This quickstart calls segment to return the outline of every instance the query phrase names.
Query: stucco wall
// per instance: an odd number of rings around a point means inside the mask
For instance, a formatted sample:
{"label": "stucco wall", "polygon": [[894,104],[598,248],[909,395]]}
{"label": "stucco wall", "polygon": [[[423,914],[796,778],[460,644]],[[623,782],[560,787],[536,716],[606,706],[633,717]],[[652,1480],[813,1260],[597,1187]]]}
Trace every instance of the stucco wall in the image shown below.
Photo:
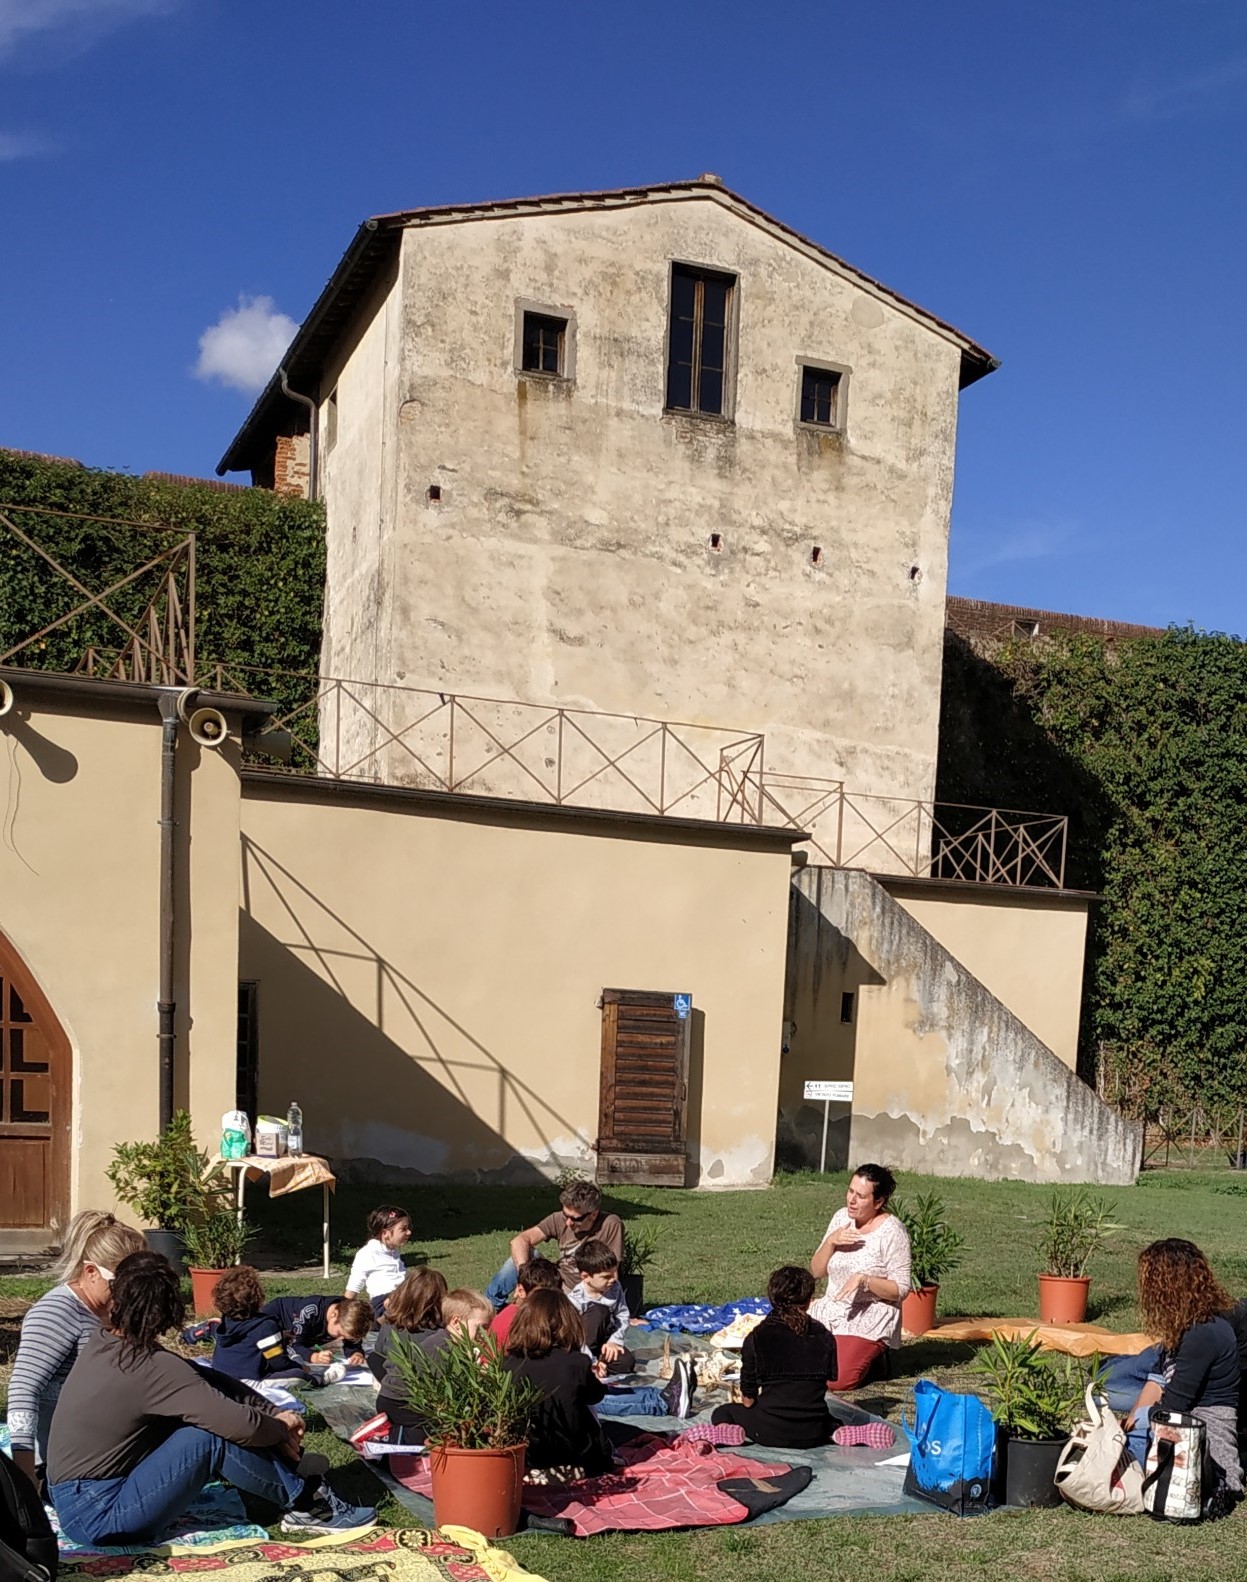
{"label": "stucco wall", "polygon": [[[0,721],[0,805],[8,810],[0,853],[0,924],[39,984],[69,1037],[75,1059],[70,1212],[85,1206],[115,1207],[105,1173],[115,1142],[155,1136],[158,1124],[157,1014],[159,951],[159,818],[161,729],[155,700],[128,705],[86,701],[76,706],[34,697],[16,677],[17,709]],[[233,1103],[237,1004],[238,780],[232,749],[200,752],[183,732],[179,752],[178,906],[184,925],[176,956],[179,1042],[175,1074],[176,1101],[190,1106],[200,1140],[211,1143],[223,1110]]]}
{"label": "stucco wall", "polygon": [[[770,768],[844,779],[859,793],[921,798],[933,794],[949,510],[953,476],[959,353],[952,341],[892,303],[702,193],[597,212],[545,213],[413,226],[404,233],[394,549],[383,586],[331,571],[327,598],[331,632],[373,620],[392,646],[373,674],[419,686],[765,731]],[[668,279],[672,259],[712,266],[738,276],[739,348],[733,423],[664,414]],[[520,376],[514,369],[517,300],[574,317],[574,382]],[[849,367],[845,434],[814,433],[795,425],[799,357]],[[354,508],[335,466],[325,473],[331,544]],[[400,755],[391,771],[420,783],[420,768]],[[347,392],[340,378],[338,453],[342,452]],[[486,789],[510,789],[506,761]],[[607,798],[599,781],[584,796]]]}
{"label": "stucco wall", "polygon": [[724,1186],[766,1181],[772,1172],[789,862],[787,848],[752,849],[727,830],[696,838],[653,826],[595,825],[556,815],[476,811],[464,800],[448,811],[373,797],[362,788],[277,785],[250,777],[244,779],[242,977],[258,981],[261,1107],[282,1112],[293,1097],[303,1106],[308,1146],[336,1157],[378,1161],[387,1176],[513,1179],[566,1164],[591,1168],[598,1121],[601,1014],[596,1002],[603,987],[687,991],[694,1006],[688,1142],[694,1181]]}
{"label": "stucco wall", "polygon": [[[789,932],[790,968],[784,1013],[796,1027],[781,1076],[780,1141],[783,1158],[816,1163],[822,1108],[802,1103],[802,1083],[811,1078],[840,1078],[854,1081],[853,1105],[835,1110],[833,1164],[869,1158],[927,1174],[1126,1184],[1139,1168],[1140,1129],[1107,1106],[872,878],[861,872],[807,867],[794,880]],[[840,1023],[841,994],[855,993],[853,1022]]]}
{"label": "stucco wall", "polygon": [[883,882],[888,893],[1071,1069],[1076,1069],[1089,899],[1023,890],[989,890],[982,886],[946,888],[888,879]]}

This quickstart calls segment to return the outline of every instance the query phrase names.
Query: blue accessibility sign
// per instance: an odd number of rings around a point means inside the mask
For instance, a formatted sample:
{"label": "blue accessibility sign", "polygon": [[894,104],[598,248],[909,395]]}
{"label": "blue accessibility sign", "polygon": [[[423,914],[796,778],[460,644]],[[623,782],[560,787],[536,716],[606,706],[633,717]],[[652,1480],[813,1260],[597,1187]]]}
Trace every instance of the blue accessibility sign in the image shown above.
{"label": "blue accessibility sign", "polygon": [[691,1008],[691,996],[687,994],[676,994],[673,999],[673,1006],[677,1017],[682,1020],[688,1018]]}

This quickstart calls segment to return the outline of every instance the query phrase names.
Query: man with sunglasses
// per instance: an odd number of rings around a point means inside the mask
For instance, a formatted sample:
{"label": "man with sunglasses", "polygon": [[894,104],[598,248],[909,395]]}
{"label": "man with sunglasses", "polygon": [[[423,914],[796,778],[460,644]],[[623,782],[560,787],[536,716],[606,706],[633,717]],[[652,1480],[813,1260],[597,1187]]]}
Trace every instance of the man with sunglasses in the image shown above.
{"label": "man with sunglasses", "polygon": [[558,1242],[558,1268],[564,1291],[570,1291],[580,1280],[575,1256],[581,1244],[592,1239],[604,1242],[615,1254],[617,1259],[622,1257],[623,1227],[618,1215],[602,1212],[600,1188],[586,1180],[577,1180],[564,1187],[559,1196],[560,1208],[513,1238],[510,1245],[510,1257],[489,1283],[485,1293],[499,1312],[515,1288],[518,1268],[529,1261],[538,1247],[551,1239]]}

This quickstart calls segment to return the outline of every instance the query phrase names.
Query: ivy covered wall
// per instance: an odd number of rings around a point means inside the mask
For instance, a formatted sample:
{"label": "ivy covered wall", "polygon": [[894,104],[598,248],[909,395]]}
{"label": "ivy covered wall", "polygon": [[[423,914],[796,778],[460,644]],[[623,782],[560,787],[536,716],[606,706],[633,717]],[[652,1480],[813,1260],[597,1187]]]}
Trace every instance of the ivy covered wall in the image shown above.
{"label": "ivy covered wall", "polygon": [[1082,1073],[1098,1077],[1105,1097],[1124,1100],[1139,1113],[1195,1103],[1226,1105],[1247,1101],[1247,644],[1223,635],[1176,628],[1164,635],[1109,644],[1086,636],[1004,645],[984,656],[950,632],[946,647],[938,796],[943,800],[1067,813],[1071,818],[1070,886],[1102,890],[1103,902],[1093,910],[1083,1021]]}
{"label": "ivy covered wall", "polygon": [[[237,490],[89,469],[73,464],[0,451],[0,504],[115,518],[151,525],[150,531],[75,518],[18,514],[13,519],[94,593],[114,583],[192,529],[197,536],[197,661],[295,670],[314,677],[318,670],[325,570],[324,521],[322,505],[258,489]],[[81,602],[81,595],[0,523],[0,654]],[[125,635],[101,612],[81,615],[7,663],[73,671],[89,643],[110,650],[124,646]],[[157,584],[151,573],[108,601],[129,621],[139,618]],[[307,684],[276,690],[307,694]]]}

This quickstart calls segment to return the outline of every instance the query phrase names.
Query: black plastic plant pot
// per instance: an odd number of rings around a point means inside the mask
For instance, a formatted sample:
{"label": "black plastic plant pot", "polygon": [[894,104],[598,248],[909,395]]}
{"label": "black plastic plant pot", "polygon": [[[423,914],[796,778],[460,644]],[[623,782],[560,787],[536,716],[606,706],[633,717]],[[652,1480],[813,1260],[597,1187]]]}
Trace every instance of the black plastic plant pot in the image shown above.
{"label": "black plastic plant pot", "polygon": [[180,1277],[185,1274],[185,1247],[181,1233],[163,1229],[153,1229],[145,1232],[145,1239],[150,1250],[164,1256]]}
{"label": "black plastic plant pot", "polygon": [[1067,1439],[1063,1437],[1058,1439],[1036,1440],[1009,1438],[1005,1445],[1004,1503],[1008,1506],[1028,1508],[1060,1506],[1063,1500],[1054,1482],[1055,1472]]}

